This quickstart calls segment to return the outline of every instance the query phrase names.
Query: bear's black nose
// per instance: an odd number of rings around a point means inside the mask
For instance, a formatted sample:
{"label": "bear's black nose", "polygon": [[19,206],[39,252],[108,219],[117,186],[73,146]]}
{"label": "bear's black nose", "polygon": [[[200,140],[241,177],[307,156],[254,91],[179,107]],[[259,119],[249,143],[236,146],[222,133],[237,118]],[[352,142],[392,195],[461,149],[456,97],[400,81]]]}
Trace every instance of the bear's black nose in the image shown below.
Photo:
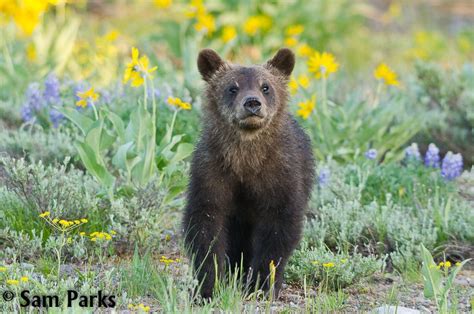
{"label": "bear's black nose", "polygon": [[249,97],[245,99],[244,105],[243,105],[246,110],[247,111],[253,114],[257,114],[260,111],[261,107],[261,103],[258,98],[254,97]]}

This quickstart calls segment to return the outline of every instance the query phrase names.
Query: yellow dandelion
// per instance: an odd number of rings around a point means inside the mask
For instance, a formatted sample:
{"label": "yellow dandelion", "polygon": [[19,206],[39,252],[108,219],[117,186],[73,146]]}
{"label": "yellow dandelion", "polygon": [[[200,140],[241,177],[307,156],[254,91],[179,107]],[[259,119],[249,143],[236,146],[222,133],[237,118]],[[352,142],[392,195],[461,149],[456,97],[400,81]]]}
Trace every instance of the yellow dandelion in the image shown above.
{"label": "yellow dandelion", "polygon": [[86,223],[89,221],[87,219],[83,218],[81,219],[80,219],[82,223]]}
{"label": "yellow dandelion", "polygon": [[286,46],[291,47],[295,47],[298,43],[297,39],[293,37],[287,37],[284,42]]}
{"label": "yellow dandelion", "polygon": [[21,282],[28,282],[29,278],[27,276],[23,276],[20,278]]}
{"label": "yellow dandelion", "polygon": [[306,118],[307,120],[313,111],[316,105],[316,97],[314,94],[313,97],[311,99],[304,102],[299,102],[298,105],[299,109],[298,109],[296,114],[306,120]]}
{"label": "yellow dandelion", "polygon": [[3,266],[0,266],[0,272],[6,272],[7,270],[7,268]]}
{"label": "yellow dandelion", "polygon": [[96,242],[97,240],[98,239],[94,237],[92,238],[91,239],[92,242]]}
{"label": "yellow dandelion", "polygon": [[113,230],[111,230],[110,233],[112,235],[116,235],[116,232]]}
{"label": "yellow dandelion", "polygon": [[294,24],[296,25],[291,25],[287,27],[285,32],[287,36],[297,36],[301,34],[304,30],[304,26],[300,24]]}
{"label": "yellow dandelion", "polygon": [[191,104],[187,103],[188,102],[183,102],[180,98],[168,96],[167,103],[170,105],[180,108],[184,110],[191,110]]}
{"label": "yellow dandelion", "polygon": [[382,63],[378,65],[373,74],[376,79],[382,81],[384,84],[389,85],[398,86],[399,84],[398,80],[397,79],[397,75],[389,66],[384,63]]}
{"label": "yellow dandelion", "polygon": [[322,77],[327,78],[331,73],[335,73],[338,69],[339,65],[336,61],[334,56],[330,53],[324,52],[322,53],[316,52],[309,58],[308,63],[308,68],[309,72],[313,73],[317,79]]}
{"label": "yellow dandelion", "polygon": [[81,225],[81,221],[79,220],[74,220],[74,223],[79,225],[80,223]]}
{"label": "yellow dandelion", "polygon": [[80,236],[84,236],[87,234],[84,232],[80,232],[79,234]]}
{"label": "yellow dandelion", "polygon": [[229,42],[237,37],[237,32],[236,27],[228,25],[230,26],[225,26],[222,31],[221,39],[224,43],[228,43]]}
{"label": "yellow dandelion", "polygon": [[59,222],[59,219],[58,218],[54,218],[52,221],[54,225],[55,224]]}
{"label": "yellow dandelion", "polygon": [[44,212],[43,213],[39,215],[39,217],[44,218],[50,215],[50,212],[48,211]]}
{"label": "yellow dandelion", "polygon": [[78,91],[77,96],[81,99],[76,102],[76,106],[85,108],[88,104],[98,100],[99,96],[94,90],[95,89],[91,87],[90,89],[84,92],[79,92]]}

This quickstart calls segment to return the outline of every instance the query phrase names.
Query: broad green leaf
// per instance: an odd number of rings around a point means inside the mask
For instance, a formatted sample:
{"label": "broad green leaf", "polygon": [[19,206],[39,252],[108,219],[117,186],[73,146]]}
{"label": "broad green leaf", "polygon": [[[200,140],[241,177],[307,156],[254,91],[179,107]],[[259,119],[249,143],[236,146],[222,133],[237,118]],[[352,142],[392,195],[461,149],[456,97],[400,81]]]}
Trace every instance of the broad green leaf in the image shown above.
{"label": "broad green leaf", "polygon": [[86,116],[75,109],[66,107],[57,107],[56,109],[77,126],[79,127],[85,137],[90,128],[94,122],[94,121]]}
{"label": "broad green leaf", "polygon": [[434,298],[438,299],[440,297],[441,291],[442,279],[442,275],[441,271],[437,268],[432,256],[429,251],[425,248],[423,244],[421,244],[421,250],[423,263],[422,272],[424,283],[424,296],[427,298]]}
{"label": "broad green leaf", "polygon": [[77,142],[75,146],[83,163],[86,168],[101,184],[107,188],[108,192],[112,191],[115,181],[115,177],[111,175],[105,167],[99,163],[93,150],[88,144],[81,142]]}

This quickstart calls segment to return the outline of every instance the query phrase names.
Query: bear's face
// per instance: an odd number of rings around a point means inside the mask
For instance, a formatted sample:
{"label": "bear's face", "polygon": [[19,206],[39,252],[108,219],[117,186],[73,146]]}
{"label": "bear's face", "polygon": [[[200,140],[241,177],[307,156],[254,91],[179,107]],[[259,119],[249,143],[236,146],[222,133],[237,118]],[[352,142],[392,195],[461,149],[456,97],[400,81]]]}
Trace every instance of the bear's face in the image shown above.
{"label": "bear's face", "polygon": [[287,82],[294,66],[294,54],[288,49],[280,49],[276,56],[263,65],[247,66],[232,65],[225,62],[212,50],[206,49],[200,52],[198,60],[198,68],[204,80],[208,83],[207,94],[212,106],[211,110],[216,111],[221,119],[243,131],[252,132],[263,128],[270,124],[277,112],[281,111],[286,102],[287,94]]}

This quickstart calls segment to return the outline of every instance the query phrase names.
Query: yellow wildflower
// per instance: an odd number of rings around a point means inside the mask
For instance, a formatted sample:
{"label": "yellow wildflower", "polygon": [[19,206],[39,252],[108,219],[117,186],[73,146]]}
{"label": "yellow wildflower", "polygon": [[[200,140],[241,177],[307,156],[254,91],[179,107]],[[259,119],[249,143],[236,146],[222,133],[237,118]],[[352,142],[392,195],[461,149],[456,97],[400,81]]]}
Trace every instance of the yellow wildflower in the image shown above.
{"label": "yellow wildflower", "polygon": [[398,86],[399,84],[398,80],[397,79],[397,74],[388,66],[384,63],[380,63],[374,71],[373,76],[378,80],[382,80],[384,84],[389,85]]}
{"label": "yellow wildflower", "polygon": [[39,217],[44,218],[50,215],[50,212],[48,211],[44,212],[43,213],[39,215]]}
{"label": "yellow wildflower", "polygon": [[76,106],[85,108],[91,102],[98,100],[99,96],[94,90],[95,89],[91,87],[90,89],[84,92],[79,92],[78,91],[77,96],[81,99],[76,102]]}
{"label": "yellow wildflower", "polygon": [[187,17],[191,19],[200,15],[206,14],[206,9],[203,3],[202,4],[202,0],[192,0],[190,3],[190,4],[189,8],[185,14],[186,16]]}
{"label": "yellow wildflower", "polygon": [[310,100],[303,102],[298,103],[299,110],[298,108],[297,112],[297,115],[301,117],[306,120],[307,119],[308,119],[315,107],[316,103],[316,96],[312,95],[314,96]]}
{"label": "yellow wildflower", "polygon": [[292,77],[289,82],[288,85],[289,89],[291,94],[294,95],[298,89],[298,82],[293,78],[295,77]]}
{"label": "yellow wildflower", "polygon": [[80,219],[82,223],[86,223],[89,221],[87,219],[83,218],[81,219]]}
{"label": "yellow wildflower", "polygon": [[296,51],[298,55],[302,56],[303,57],[310,57],[314,52],[313,48],[311,48],[308,44],[304,43],[298,46]]}
{"label": "yellow wildflower", "polygon": [[221,40],[225,43],[226,43],[232,40],[237,37],[237,32],[235,27],[233,26],[225,26],[222,31]]}
{"label": "yellow wildflower", "polygon": [[57,218],[55,218],[52,220],[53,224],[54,224],[58,223],[59,219]]}
{"label": "yellow wildflower", "polygon": [[29,278],[27,276],[23,276],[20,278],[21,282],[28,282]]}
{"label": "yellow wildflower", "polygon": [[293,37],[289,37],[287,38],[286,38],[284,42],[286,46],[291,47],[295,47],[298,43],[297,39]]}
{"label": "yellow wildflower", "polygon": [[80,223],[81,225],[81,221],[79,220],[74,220],[74,223],[79,225]]}
{"label": "yellow wildflower", "polygon": [[191,110],[191,104],[184,102],[179,98],[176,97],[174,98],[170,96],[169,96],[167,100],[167,103],[170,105],[178,107],[184,110]]}
{"label": "yellow wildflower", "polygon": [[308,76],[304,74],[300,74],[298,77],[298,84],[305,89],[307,89],[308,88],[310,84],[310,80]]}
{"label": "yellow wildflower", "polygon": [[159,8],[161,9],[165,9],[169,8],[172,4],[172,0],[154,0],[154,4]]}
{"label": "yellow wildflower", "polygon": [[333,262],[329,262],[327,263],[323,263],[323,267],[327,268],[331,268],[335,267],[335,264]]}
{"label": "yellow wildflower", "polygon": [[326,78],[332,73],[337,72],[339,65],[336,61],[334,56],[330,53],[324,52],[322,53],[316,52],[309,58],[308,63],[308,68],[309,72],[314,73],[315,77],[319,78],[323,77]]}
{"label": "yellow wildflower", "polygon": [[36,60],[37,58],[37,54],[36,49],[34,45],[30,43],[26,48],[26,54],[28,61],[32,62]]}
{"label": "yellow wildflower", "polygon": [[111,42],[115,41],[118,37],[119,36],[119,32],[116,30],[111,30],[103,36],[103,39],[107,41]]}
{"label": "yellow wildflower", "polygon": [[84,236],[87,234],[84,232],[80,232],[79,234],[80,236]]}
{"label": "yellow wildflower", "polygon": [[14,279],[10,279],[6,280],[6,283],[10,285],[18,285],[19,283],[19,281]]}
{"label": "yellow wildflower", "polygon": [[0,266],[0,272],[6,272],[7,270],[7,268],[3,266]]}
{"label": "yellow wildflower", "polygon": [[290,25],[286,30],[286,35],[289,36],[297,36],[301,34],[304,30],[304,26],[300,24],[296,24],[294,25]]}
{"label": "yellow wildflower", "polygon": [[159,260],[160,262],[165,264],[165,266],[169,266],[169,264],[176,263],[180,261],[181,260],[177,259],[174,260],[170,258],[168,258],[165,256],[161,256],[160,260]]}
{"label": "yellow wildflower", "polygon": [[319,263],[319,261],[312,261],[313,266],[314,265],[318,265]]}
{"label": "yellow wildflower", "polygon": [[144,82],[144,78],[147,76],[152,77],[151,74],[153,72],[157,69],[157,67],[149,68],[149,58],[145,55],[139,58],[139,53],[138,48],[132,47],[132,60],[128,63],[124,73],[123,81],[126,83],[131,80],[131,86],[136,87],[141,86]]}
{"label": "yellow wildflower", "polygon": [[211,35],[215,30],[216,29],[214,16],[210,15],[212,14],[206,13],[204,14],[199,14],[197,17],[197,22],[194,26],[195,30],[199,32],[203,32],[207,35]]}
{"label": "yellow wildflower", "polygon": [[247,19],[244,23],[243,27],[243,31],[248,35],[250,36],[254,36],[260,31],[265,31],[271,28],[272,22],[271,18],[265,15],[255,15],[257,16],[252,16]]}
{"label": "yellow wildflower", "polygon": [[144,306],[144,304],[139,304],[138,307],[138,309],[140,309],[145,312],[149,312],[150,311],[150,307],[148,306]]}
{"label": "yellow wildflower", "polygon": [[461,263],[460,262],[456,262],[455,265],[459,267],[460,265],[461,267]]}
{"label": "yellow wildflower", "polygon": [[110,234],[115,235],[116,235],[116,233],[113,229],[112,231],[111,229]]}

